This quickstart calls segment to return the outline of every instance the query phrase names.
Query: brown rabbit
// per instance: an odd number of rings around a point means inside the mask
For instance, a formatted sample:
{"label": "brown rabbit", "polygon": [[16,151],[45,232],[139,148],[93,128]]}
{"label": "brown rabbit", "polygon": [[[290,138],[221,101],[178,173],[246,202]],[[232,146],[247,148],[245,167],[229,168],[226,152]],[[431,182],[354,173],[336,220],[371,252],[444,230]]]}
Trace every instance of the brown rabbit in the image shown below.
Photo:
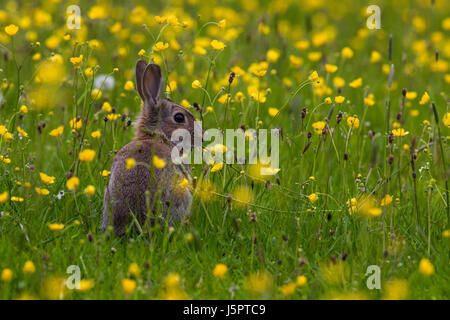
{"label": "brown rabbit", "polygon": [[[110,180],[104,195],[104,209],[101,229],[105,230],[111,219],[116,235],[123,235],[129,222],[132,220],[131,213],[135,216],[141,227],[154,220],[156,214],[161,213],[166,217],[170,214],[169,223],[179,222],[185,216],[190,214],[190,209],[192,196],[188,188],[182,188],[178,185],[181,180],[188,177],[190,171],[187,165],[181,167],[174,164],[171,160],[171,152],[174,145],[170,140],[173,131],[177,129],[185,129],[189,131],[193,140],[195,119],[192,113],[168,99],[159,99],[162,79],[160,67],[153,63],[147,64],[144,60],[139,60],[136,65],[136,80],[137,90],[143,101],[143,110],[137,122],[137,129],[135,138],[121,149],[115,156],[112,164]],[[157,168],[152,164],[154,155],[164,160],[166,164],[163,168]],[[126,169],[126,162],[127,158],[134,158],[136,165],[131,169]]]}

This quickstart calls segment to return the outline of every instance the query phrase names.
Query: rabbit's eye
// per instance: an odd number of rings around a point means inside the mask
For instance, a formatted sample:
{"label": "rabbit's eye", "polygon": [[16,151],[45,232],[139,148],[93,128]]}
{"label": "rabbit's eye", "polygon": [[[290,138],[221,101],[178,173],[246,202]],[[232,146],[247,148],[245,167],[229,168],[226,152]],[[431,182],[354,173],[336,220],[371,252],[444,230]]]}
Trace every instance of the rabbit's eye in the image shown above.
{"label": "rabbit's eye", "polygon": [[177,113],[176,115],[175,113],[174,120],[178,123],[183,123],[185,120],[185,118],[183,114],[181,113]]}

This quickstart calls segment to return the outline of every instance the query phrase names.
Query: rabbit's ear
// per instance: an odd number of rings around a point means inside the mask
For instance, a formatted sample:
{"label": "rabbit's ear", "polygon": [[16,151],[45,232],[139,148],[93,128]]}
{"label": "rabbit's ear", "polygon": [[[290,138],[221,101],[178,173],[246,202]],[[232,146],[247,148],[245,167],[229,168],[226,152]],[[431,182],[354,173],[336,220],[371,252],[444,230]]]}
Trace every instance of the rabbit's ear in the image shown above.
{"label": "rabbit's ear", "polygon": [[144,102],[148,102],[156,105],[159,99],[160,92],[162,79],[160,67],[156,64],[150,62],[145,69],[142,81],[142,91],[144,98]]}
{"label": "rabbit's ear", "polygon": [[137,90],[142,100],[144,100],[143,89],[142,82],[143,84],[143,76],[146,68],[148,64],[146,61],[142,60],[138,60],[136,64],[136,84]]}

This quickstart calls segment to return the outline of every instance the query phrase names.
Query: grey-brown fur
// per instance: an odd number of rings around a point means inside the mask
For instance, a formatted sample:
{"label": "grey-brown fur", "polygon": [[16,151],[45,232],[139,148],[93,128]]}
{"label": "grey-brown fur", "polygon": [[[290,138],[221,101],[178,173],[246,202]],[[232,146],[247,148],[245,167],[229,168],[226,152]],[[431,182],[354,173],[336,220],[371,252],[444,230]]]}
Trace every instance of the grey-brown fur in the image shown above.
{"label": "grey-brown fur", "polygon": [[[182,172],[190,172],[187,165],[183,171],[171,162],[171,153],[174,146],[170,141],[171,134],[174,130],[182,128],[189,130],[193,139],[194,135],[194,117],[188,110],[167,99],[160,99],[159,94],[161,83],[161,72],[159,66],[139,60],[136,65],[136,81],[137,89],[144,103],[143,110],[137,122],[136,129],[136,137],[116,154],[112,164],[110,180],[104,196],[104,209],[101,227],[104,231],[111,221],[116,235],[123,235],[130,221],[132,221],[131,212],[136,218],[143,229],[147,224],[155,219],[155,214],[160,213],[165,217],[170,213],[170,224],[181,220],[184,216],[189,214],[192,196],[187,188],[182,189],[176,185],[186,176]],[[153,167],[153,154],[166,161],[166,166],[160,169]],[[136,166],[128,171],[125,167],[127,158],[135,158]],[[185,119],[184,123],[177,123],[174,118],[177,113],[182,113]]]}

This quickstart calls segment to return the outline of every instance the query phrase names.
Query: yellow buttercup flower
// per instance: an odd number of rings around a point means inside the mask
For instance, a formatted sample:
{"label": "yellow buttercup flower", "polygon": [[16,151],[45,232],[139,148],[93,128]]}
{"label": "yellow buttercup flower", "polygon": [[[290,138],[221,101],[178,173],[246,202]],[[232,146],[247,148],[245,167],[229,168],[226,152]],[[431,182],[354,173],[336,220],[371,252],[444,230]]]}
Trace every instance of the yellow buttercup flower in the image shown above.
{"label": "yellow buttercup flower", "polygon": [[64,224],[60,223],[48,223],[47,225],[50,230],[53,231],[59,231],[63,229],[64,228]]}
{"label": "yellow buttercup flower", "polygon": [[307,56],[310,61],[315,62],[319,61],[322,57],[322,52],[316,51],[312,51],[314,52],[309,52]]}
{"label": "yellow buttercup flower", "polygon": [[9,36],[13,36],[19,31],[19,27],[13,24],[9,24],[11,25],[6,26],[4,29],[7,35],[8,34]]}
{"label": "yellow buttercup flower", "polygon": [[363,82],[361,77],[358,78],[349,83],[349,86],[353,88],[357,88],[361,87]]}
{"label": "yellow buttercup flower", "polygon": [[80,129],[82,126],[82,119],[80,118],[74,118],[69,121],[70,128],[75,129]]}
{"label": "yellow buttercup flower", "polygon": [[43,183],[48,184],[53,184],[55,182],[55,178],[54,176],[50,176],[42,172],[40,172],[40,177]]}
{"label": "yellow buttercup flower", "polygon": [[269,107],[268,112],[271,117],[275,117],[279,112],[279,109],[275,108],[270,108]]}
{"label": "yellow buttercup flower", "polygon": [[315,133],[320,134],[322,134],[322,132],[325,127],[326,123],[323,121],[317,121],[319,122],[314,122],[312,125],[313,128]]}
{"label": "yellow buttercup flower", "polygon": [[6,202],[7,201],[9,197],[9,193],[6,191],[2,192],[4,193],[0,193],[0,203]]}
{"label": "yellow buttercup flower", "polygon": [[14,137],[13,134],[8,132],[9,133],[5,133],[3,137],[4,137],[6,141],[11,141],[13,138]]}
{"label": "yellow buttercup flower", "polygon": [[376,217],[382,214],[381,208],[377,207],[377,202],[375,198],[371,195],[363,195],[357,199],[353,198],[346,203],[349,207],[349,213],[351,214],[355,213],[362,216],[371,217]]}
{"label": "yellow buttercup flower", "polygon": [[192,83],[192,87],[193,89],[197,89],[201,87],[201,84],[199,80],[194,80]]}
{"label": "yellow buttercup flower", "polygon": [[64,126],[60,126],[55,129],[51,130],[49,133],[50,136],[57,137],[62,135],[64,130]]}
{"label": "yellow buttercup flower", "polygon": [[[250,73],[251,73],[259,77],[263,77],[266,73],[269,66],[268,62],[264,61],[257,63],[252,63],[248,69]],[[248,87],[257,87],[252,85]]]}
{"label": "yellow buttercup flower", "polygon": [[91,134],[91,137],[95,139],[96,139],[100,138],[101,134],[102,133],[98,130],[95,131],[94,130]]}
{"label": "yellow buttercup flower", "polygon": [[219,97],[220,98],[216,100],[222,104],[226,104],[230,102],[231,100],[231,95],[227,94],[223,94],[223,95]]}
{"label": "yellow buttercup flower", "polygon": [[420,105],[423,105],[428,103],[430,99],[430,98],[427,92],[425,92],[422,96],[419,102]]}
{"label": "yellow buttercup flower", "polygon": [[28,107],[24,105],[22,105],[19,110],[20,112],[20,113],[24,114],[28,113]]}
{"label": "yellow buttercup flower", "polygon": [[308,40],[301,40],[297,42],[293,45],[299,50],[305,50],[309,48],[310,44]]}
{"label": "yellow buttercup flower", "polygon": [[193,48],[193,52],[198,55],[205,55],[207,53],[206,49],[200,46],[196,46]]}
{"label": "yellow buttercup flower", "polygon": [[142,49],[138,52],[138,56],[141,57],[145,55],[146,51],[143,49]]}
{"label": "yellow buttercup flower", "polygon": [[398,137],[403,137],[410,133],[406,131],[402,128],[397,128],[399,129],[394,129],[392,130],[392,134],[393,134]]}
{"label": "yellow buttercup flower", "polygon": [[16,202],[23,202],[24,200],[24,198],[16,196],[11,196],[11,201]]}
{"label": "yellow buttercup flower", "polygon": [[110,171],[104,170],[100,172],[100,175],[104,177],[106,177],[110,175]]}
{"label": "yellow buttercup flower", "polygon": [[89,185],[84,189],[84,193],[89,196],[93,196],[95,193],[96,189],[93,185]]}
{"label": "yellow buttercup flower", "polygon": [[223,163],[216,163],[218,164],[214,164],[211,169],[210,171],[213,173],[216,172],[221,171],[223,167]]}
{"label": "yellow buttercup flower", "polygon": [[406,99],[410,100],[414,100],[417,96],[417,92],[413,91],[408,91],[406,94]]}
{"label": "yellow buttercup flower", "polygon": [[333,82],[334,86],[340,88],[344,87],[346,82],[345,81],[342,77],[335,77],[334,79],[333,77]]}
{"label": "yellow buttercup flower", "polygon": [[84,72],[86,76],[92,76],[94,73],[94,69],[91,67],[87,67],[89,68],[86,68]]}
{"label": "yellow buttercup flower", "polygon": [[345,101],[345,97],[341,96],[336,96],[334,99],[335,102],[339,104],[343,103]]}
{"label": "yellow buttercup flower", "polygon": [[302,65],[303,63],[303,59],[300,57],[292,55],[290,55],[289,58],[290,63],[295,67],[298,67]]}
{"label": "yellow buttercup flower", "polygon": [[79,160],[84,162],[88,162],[92,161],[95,157],[96,153],[94,150],[89,149],[85,149],[79,153]]}
{"label": "yellow buttercup flower", "polygon": [[223,42],[216,40],[212,40],[210,44],[213,49],[217,50],[221,50],[225,48],[225,44]]}
{"label": "yellow buttercup flower", "polygon": [[368,106],[373,106],[375,103],[374,96],[373,94],[369,94],[368,96],[364,98],[364,104]]}
{"label": "yellow buttercup flower", "polygon": [[276,49],[269,49],[266,54],[266,57],[267,61],[274,63],[279,60],[280,55],[280,51]]}
{"label": "yellow buttercup flower", "polygon": [[227,149],[225,145],[221,144],[217,143],[219,144],[214,144],[213,146],[207,147],[207,150],[211,151],[214,154],[220,154],[226,152]]}
{"label": "yellow buttercup flower", "polygon": [[131,158],[127,158],[129,159],[126,159],[126,164],[125,166],[127,170],[129,170],[135,167],[136,163],[135,159]]}
{"label": "yellow buttercup flower", "polygon": [[78,289],[76,290],[83,292],[91,290],[95,285],[95,282],[92,280],[91,280],[84,279],[80,280],[80,285]]}
{"label": "yellow buttercup flower", "polygon": [[189,181],[185,178],[184,177],[178,185],[179,187],[184,189],[185,188],[189,185]]}
{"label": "yellow buttercup flower", "polygon": [[159,52],[164,50],[168,48],[169,46],[169,44],[168,43],[164,43],[160,41],[158,42],[151,48],[155,51]]}
{"label": "yellow buttercup flower", "polygon": [[426,276],[430,276],[434,274],[435,273],[435,269],[433,265],[430,260],[426,258],[422,258],[420,261],[419,266],[419,272]]}
{"label": "yellow buttercup flower", "polygon": [[128,82],[127,80],[124,86],[124,90],[129,91],[135,90],[134,89],[134,83],[132,81],[128,80]]}
{"label": "yellow buttercup flower", "polygon": [[245,98],[244,92],[243,94],[240,90],[239,92],[237,92],[234,98],[236,102],[242,102],[246,99]]}
{"label": "yellow buttercup flower", "polygon": [[93,100],[97,100],[101,99],[102,95],[103,95],[101,90],[97,88],[94,88],[91,92],[91,97]]}
{"label": "yellow buttercup flower", "polygon": [[166,163],[165,163],[164,159],[162,159],[155,155],[154,157],[153,155],[153,166],[160,169],[165,167]]}
{"label": "yellow buttercup flower", "polygon": [[270,27],[263,23],[260,23],[258,26],[258,32],[262,34],[266,35],[270,33]]}
{"label": "yellow buttercup flower", "polygon": [[181,106],[187,109],[191,108],[190,107],[190,106],[189,102],[185,99],[183,99],[180,104]]}
{"label": "yellow buttercup flower", "polygon": [[107,117],[108,120],[113,121],[117,120],[120,116],[120,114],[114,113],[110,113],[112,114],[108,114]]}
{"label": "yellow buttercup flower", "polygon": [[381,201],[381,206],[388,206],[391,202],[392,204],[393,197],[391,195],[387,194],[386,194]]}
{"label": "yellow buttercup flower", "polygon": [[313,71],[309,76],[309,80],[314,81],[312,82],[316,82],[319,81],[319,77],[317,71]]}
{"label": "yellow buttercup flower", "polygon": [[295,291],[296,287],[296,283],[294,282],[290,282],[286,284],[281,286],[279,289],[279,290],[283,295],[287,297],[292,296]]}
{"label": "yellow buttercup flower", "polygon": [[371,53],[370,62],[372,63],[376,63],[380,61],[381,61],[382,56],[381,55],[378,51],[372,51]]}
{"label": "yellow buttercup flower", "polygon": [[306,276],[302,275],[301,275],[299,276],[298,276],[296,280],[296,284],[298,287],[302,287],[306,285],[307,284],[307,280]]}
{"label": "yellow buttercup flower", "polygon": [[41,188],[36,187],[35,190],[37,194],[42,195],[48,195],[50,193],[48,189],[44,188],[41,189]]}
{"label": "yellow buttercup flower", "polygon": [[32,261],[28,260],[29,261],[26,261],[23,267],[23,272],[28,274],[32,274],[34,273],[36,269],[34,263]]}
{"label": "yellow buttercup flower", "polygon": [[130,294],[134,292],[136,288],[136,281],[132,279],[128,279],[124,278],[126,279],[122,279],[122,286],[123,290],[125,293]]}
{"label": "yellow buttercup flower", "polygon": [[20,127],[17,127],[17,130],[22,137],[29,137],[27,132]]}
{"label": "yellow buttercup flower", "polygon": [[448,112],[444,114],[442,121],[443,122],[445,126],[450,127],[450,112]]}
{"label": "yellow buttercup flower", "polygon": [[74,68],[78,69],[79,68],[81,63],[83,60],[83,56],[82,54],[78,57],[72,57],[71,56],[70,61],[74,67]]}
{"label": "yellow buttercup flower", "polygon": [[346,59],[349,59],[353,57],[354,53],[352,49],[348,47],[344,47],[341,52],[342,56]]}
{"label": "yellow buttercup flower", "polygon": [[155,16],[154,18],[155,22],[159,24],[163,24],[167,19],[168,18],[164,16],[160,17],[162,16]]}
{"label": "yellow buttercup flower", "polygon": [[374,216],[375,217],[381,215],[382,211],[381,209],[377,207],[373,207],[368,209],[368,213],[370,216]]}
{"label": "yellow buttercup flower", "polygon": [[78,177],[71,177],[66,183],[66,185],[69,190],[73,190],[77,189],[80,183],[80,181]]}
{"label": "yellow buttercup flower", "polygon": [[164,278],[163,282],[165,286],[171,288],[171,287],[175,287],[179,284],[181,279],[179,274],[174,272],[171,272]]}
{"label": "yellow buttercup flower", "polygon": [[135,277],[139,277],[139,276],[141,272],[140,268],[136,263],[132,263],[129,265],[128,272],[129,272],[131,276]]}
{"label": "yellow buttercup flower", "polygon": [[102,110],[105,112],[109,112],[108,113],[112,111],[112,108],[109,102],[105,101],[102,106]]}
{"label": "yellow buttercup flower", "polygon": [[106,17],[107,15],[106,9],[104,6],[100,5],[95,5],[91,7],[88,13],[88,17],[91,19],[95,20],[96,19],[102,19]]}
{"label": "yellow buttercup flower", "polygon": [[313,204],[314,203],[318,200],[318,198],[317,194],[313,193],[308,196],[307,197],[309,201]]}
{"label": "yellow buttercup flower", "polygon": [[170,80],[166,86],[166,91],[168,92],[172,92],[176,90],[177,88],[177,82],[175,80],[171,80],[171,82]]}
{"label": "yellow buttercup flower", "polygon": [[179,21],[177,17],[172,15],[169,15],[167,18],[167,23],[171,26],[175,26],[179,24]]}
{"label": "yellow buttercup flower", "polygon": [[222,264],[217,264],[214,269],[213,271],[213,275],[218,278],[224,278],[228,270],[228,267],[226,265]]}
{"label": "yellow buttercup flower", "polygon": [[338,69],[339,68],[335,65],[329,64],[325,64],[325,68],[326,72],[331,73],[335,73]]}
{"label": "yellow buttercup flower", "polygon": [[356,117],[348,117],[347,120],[347,125],[352,128],[355,129],[357,129],[359,127],[359,123],[360,123],[358,118]]}
{"label": "yellow buttercup flower", "polygon": [[219,28],[223,30],[224,29],[226,28],[226,19],[223,19],[219,21],[218,24]]}
{"label": "yellow buttercup flower", "polygon": [[6,268],[2,270],[1,276],[1,280],[4,282],[9,282],[11,281],[13,277],[13,273],[11,269],[7,268]]}

